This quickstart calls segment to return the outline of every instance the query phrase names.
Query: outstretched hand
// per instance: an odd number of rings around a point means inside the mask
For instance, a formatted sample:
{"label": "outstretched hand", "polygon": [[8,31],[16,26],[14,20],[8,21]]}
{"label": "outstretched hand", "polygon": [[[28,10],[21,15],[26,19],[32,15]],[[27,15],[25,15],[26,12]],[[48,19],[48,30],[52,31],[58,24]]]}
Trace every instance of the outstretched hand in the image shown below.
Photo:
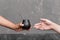
{"label": "outstretched hand", "polygon": [[53,29],[56,25],[57,27],[57,24],[47,19],[42,18],[39,23],[37,23],[33,26],[37,29],[44,30],[48,30]]}

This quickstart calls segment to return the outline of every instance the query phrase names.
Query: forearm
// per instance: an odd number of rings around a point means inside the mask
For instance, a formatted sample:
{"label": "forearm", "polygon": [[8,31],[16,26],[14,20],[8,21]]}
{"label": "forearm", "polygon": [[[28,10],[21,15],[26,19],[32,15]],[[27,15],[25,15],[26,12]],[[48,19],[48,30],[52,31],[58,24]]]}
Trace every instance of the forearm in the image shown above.
{"label": "forearm", "polygon": [[52,29],[59,33],[60,33],[60,25],[56,24],[55,23],[52,27]]}
{"label": "forearm", "polygon": [[10,28],[12,29],[16,29],[18,26],[10,21],[1,16],[0,17],[0,25],[4,25],[2,26]]}

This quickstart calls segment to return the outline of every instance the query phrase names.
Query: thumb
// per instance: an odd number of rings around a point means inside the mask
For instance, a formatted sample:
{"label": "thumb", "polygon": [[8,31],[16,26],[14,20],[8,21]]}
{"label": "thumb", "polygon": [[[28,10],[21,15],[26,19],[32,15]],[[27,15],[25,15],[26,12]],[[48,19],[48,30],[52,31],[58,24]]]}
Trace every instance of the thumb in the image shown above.
{"label": "thumb", "polygon": [[20,26],[24,26],[24,24],[20,23]]}
{"label": "thumb", "polygon": [[53,22],[47,19],[42,18],[40,19],[42,23],[43,22],[49,25],[53,23]]}

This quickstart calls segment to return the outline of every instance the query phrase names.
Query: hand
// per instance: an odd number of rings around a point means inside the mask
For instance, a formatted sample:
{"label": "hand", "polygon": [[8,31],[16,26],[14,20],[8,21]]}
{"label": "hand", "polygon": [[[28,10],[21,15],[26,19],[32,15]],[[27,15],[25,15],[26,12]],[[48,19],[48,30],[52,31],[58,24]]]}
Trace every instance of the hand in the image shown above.
{"label": "hand", "polygon": [[18,32],[23,30],[22,27],[23,26],[25,25],[21,23],[16,24],[17,28],[14,30]]}
{"label": "hand", "polygon": [[48,30],[52,29],[57,26],[57,24],[47,19],[41,19],[40,23],[35,24],[34,27],[37,29],[44,30]]}

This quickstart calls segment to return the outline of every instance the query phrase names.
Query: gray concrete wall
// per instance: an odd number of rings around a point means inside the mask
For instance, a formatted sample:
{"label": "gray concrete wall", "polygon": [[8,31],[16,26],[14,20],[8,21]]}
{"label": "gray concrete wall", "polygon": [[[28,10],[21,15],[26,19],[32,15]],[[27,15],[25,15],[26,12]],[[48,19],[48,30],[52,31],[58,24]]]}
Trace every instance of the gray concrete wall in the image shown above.
{"label": "gray concrete wall", "polygon": [[[21,22],[24,18],[29,19],[30,19],[32,26],[31,30],[30,31],[26,31],[16,32],[7,28],[3,27],[0,27],[0,33],[4,33],[2,34],[8,33],[6,34],[13,33],[13,34],[16,33],[16,34],[23,33],[40,33],[38,34],[43,33],[43,34],[46,33],[56,33],[53,31],[48,30],[50,31],[43,31],[34,29],[33,26],[34,24],[40,21],[40,18],[45,18],[49,19],[58,24],[60,24],[60,0],[0,0],[0,15],[4,16],[6,18],[11,21],[15,23]],[[21,16],[22,16],[22,17],[21,18]]]}

